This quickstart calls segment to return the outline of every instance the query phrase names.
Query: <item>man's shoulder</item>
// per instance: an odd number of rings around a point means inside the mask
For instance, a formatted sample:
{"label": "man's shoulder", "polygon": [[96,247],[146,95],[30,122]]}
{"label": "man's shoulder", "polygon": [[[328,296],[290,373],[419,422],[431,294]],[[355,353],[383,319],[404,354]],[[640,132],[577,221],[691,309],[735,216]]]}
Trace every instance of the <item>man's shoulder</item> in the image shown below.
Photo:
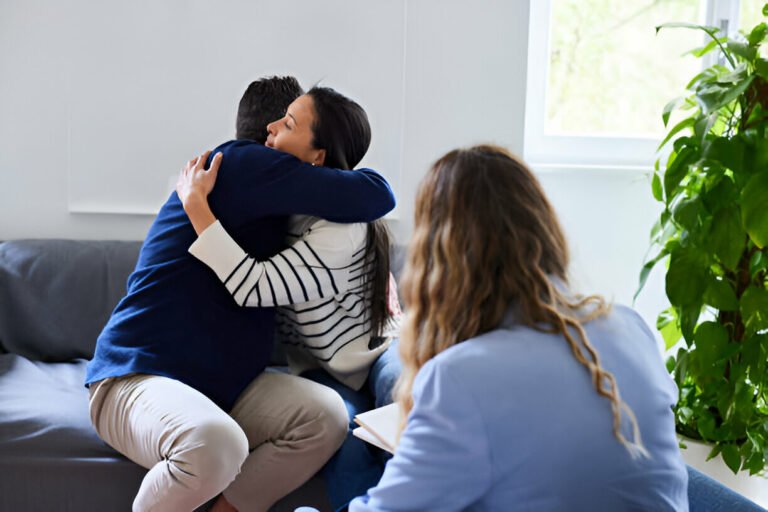
{"label": "man's shoulder", "polygon": [[233,169],[237,169],[237,175],[245,169],[250,173],[268,173],[286,170],[293,167],[298,161],[292,155],[272,149],[252,140],[232,140],[222,144],[215,148],[211,155],[221,152],[223,156],[221,167],[221,174],[230,174]]}
{"label": "man's shoulder", "polygon": [[222,143],[213,150],[211,154],[212,156],[221,151],[225,156],[236,156],[242,158],[279,158],[283,153],[267,147],[253,140],[241,139],[239,140],[232,140]]}

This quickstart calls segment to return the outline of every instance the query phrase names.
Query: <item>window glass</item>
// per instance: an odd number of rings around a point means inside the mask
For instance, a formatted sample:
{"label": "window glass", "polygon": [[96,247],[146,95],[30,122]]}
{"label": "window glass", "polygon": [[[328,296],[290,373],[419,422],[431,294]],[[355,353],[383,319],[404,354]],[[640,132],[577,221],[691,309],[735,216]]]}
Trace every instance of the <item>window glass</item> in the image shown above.
{"label": "window glass", "polygon": [[766,0],[741,0],[740,5],[740,28],[746,31],[748,31],[755,27],[760,22],[766,21],[762,14],[762,9],[766,2]]}
{"label": "window glass", "polygon": [[545,131],[547,135],[603,135],[660,138],[665,133],[660,114],[664,105],[670,100],[685,93],[684,86],[701,69],[701,62],[686,52],[705,43],[704,36],[700,31],[684,29],[664,29],[657,36],[655,26],[673,21],[701,23],[704,17],[704,2],[695,0],[552,0],[551,13],[549,66],[547,79]]}

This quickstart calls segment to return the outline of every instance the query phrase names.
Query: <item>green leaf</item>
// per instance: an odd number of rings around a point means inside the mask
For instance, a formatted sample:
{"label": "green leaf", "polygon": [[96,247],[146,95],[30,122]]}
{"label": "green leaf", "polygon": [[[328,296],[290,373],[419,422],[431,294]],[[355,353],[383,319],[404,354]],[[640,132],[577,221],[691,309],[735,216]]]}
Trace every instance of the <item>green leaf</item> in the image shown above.
{"label": "green leaf", "polygon": [[740,137],[717,137],[709,143],[704,152],[706,158],[718,161],[725,167],[735,172],[739,172],[744,168],[745,143]]}
{"label": "green leaf", "polygon": [[639,278],[639,282],[638,287],[633,297],[633,302],[635,301],[640,293],[644,287],[648,277],[651,271],[658,261],[667,256],[667,251],[663,249],[657,256],[650,260],[646,262],[641,270]]}
{"label": "green leaf", "polygon": [[658,147],[657,150],[665,146],[673,137],[686,128],[690,128],[694,126],[697,119],[693,117],[689,117],[677,123],[668,133]]}
{"label": "green leaf", "polygon": [[735,270],[738,264],[745,247],[746,241],[746,237],[741,224],[738,212],[734,207],[729,207],[720,210],[714,215],[709,242],[713,252],[724,266],[729,269]]}
{"label": "green leaf", "polygon": [[739,196],[737,189],[732,180],[729,176],[724,176],[713,186],[705,190],[703,199],[705,207],[711,212],[715,213],[719,210],[732,205]]}
{"label": "green leaf", "polygon": [[765,4],[762,9],[762,12],[763,16],[768,16],[768,4]]}
{"label": "green leaf", "polygon": [[762,287],[750,286],[742,295],[740,301],[740,309],[744,322],[745,327],[752,332],[756,332],[764,329],[768,329],[768,290]]}
{"label": "green leaf", "polygon": [[664,126],[666,127],[668,123],[671,113],[683,103],[685,99],[684,97],[679,97],[670,101],[664,106],[662,114],[662,118]]}
{"label": "green leaf", "polygon": [[716,421],[709,408],[702,407],[700,406],[697,411],[697,424],[698,430],[704,440],[715,440],[718,436]]}
{"label": "green leaf", "polygon": [[682,333],[678,325],[678,318],[676,309],[673,306],[660,313],[657,319],[656,326],[657,330],[660,332],[665,343],[665,350],[668,350],[678,342],[682,336]]}
{"label": "green leaf", "polygon": [[705,303],[721,311],[735,311],[739,309],[739,301],[731,285],[725,279],[714,279],[710,281],[704,294],[704,299]]}
{"label": "green leaf", "polygon": [[768,198],[768,171],[762,171],[751,178],[742,190],[741,197],[742,208],[741,209],[743,225],[753,242],[761,249],[768,245],[768,208],[766,208],[766,198]]}
{"label": "green leaf", "polygon": [[704,46],[691,50],[682,55],[689,54],[699,58],[705,55],[710,52],[714,49],[718,47],[718,45],[727,42],[727,38],[719,38],[719,40],[714,40],[710,41]]}
{"label": "green leaf", "polygon": [[658,173],[654,172],[652,180],[652,190],[653,196],[657,201],[662,202],[663,200],[663,190],[661,180]]}
{"label": "green leaf", "polygon": [[693,343],[694,337],[694,331],[700,315],[702,306],[700,302],[692,305],[680,307],[679,315],[680,317],[680,329],[689,347]]}
{"label": "green leaf", "polygon": [[693,198],[687,198],[677,201],[672,210],[673,217],[678,224],[683,228],[689,231],[693,231],[698,225],[700,216],[703,212],[701,201],[698,197]]}
{"label": "green leaf", "polygon": [[722,451],[722,456],[727,466],[731,469],[734,474],[738,473],[741,465],[741,456],[739,450],[737,446],[733,444],[728,444],[723,446]]}
{"label": "green leaf", "polygon": [[717,35],[720,30],[715,27],[689,23],[679,22],[674,22],[672,23],[666,23],[656,27],[656,34],[663,28],[683,28],[699,30],[704,32],[717,43],[724,55],[733,68],[735,64],[731,55],[721,43]]}
{"label": "green leaf", "polygon": [[673,199],[675,195],[680,183],[689,171],[689,165],[694,162],[697,155],[697,151],[690,147],[684,147],[681,151],[674,156],[668,164],[667,168],[664,173],[664,187],[667,204]]}
{"label": "green leaf", "polygon": [[680,348],[677,353],[675,369],[675,380],[678,386],[682,389],[684,383],[687,376],[688,364],[689,353],[684,349]]}
{"label": "green leaf", "polygon": [[751,84],[754,79],[754,74],[740,82],[734,86],[729,86],[715,85],[707,87],[697,92],[696,96],[704,115],[711,113],[731,103],[744,93]]}
{"label": "green leaf", "polygon": [[[693,77],[685,87],[685,89],[693,91],[698,84],[704,82],[709,82],[717,79],[717,71],[712,68],[707,68]],[[687,107],[696,106],[697,104],[695,101],[695,96],[686,98],[686,105],[682,108],[684,109]]]}
{"label": "green leaf", "polygon": [[755,26],[752,30],[747,38],[750,45],[754,47],[759,45],[765,38],[768,31],[768,27],[764,21]]}
{"label": "green leaf", "polygon": [[749,62],[751,62],[756,58],[757,51],[754,47],[747,44],[739,41],[729,40],[727,44],[728,49],[735,55],[740,57]]}
{"label": "green leaf", "polygon": [[708,461],[714,458],[721,453],[722,447],[722,445],[718,444],[717,444],[713,446],[706,459],[706,461]]}
{"label": "green leaf", "polygon": [[764,78],[768,78],[768,60],[762,58],[758,58],[755,63],[755,69],[758,75]]}
{"label": "green leaf", "polygon": [[699,138],[701,144],[703,144],[719,117],[719,112],[714,112],[709,115],[700,117],[697,121],[694,126],[694,132],[695,136]]}
{"label": "green leaf", "polygon": [[701,302],[702,296],[706,288],[706,281],[707,273],[704,263],[698,255],[691,251],[680,250],[671,255],[670,262],[666,277],[666,292],[671,304],[676,306],[693,305]]}
{"label": "green leaf", "polygon": [[753,279],[757,273],[764,271],[768,268],[768,256],[762,252],[755,252],[750,259],[750,275]]}
{"label": "green leaf", "polygon": [[762,451],[753,451],[752,453],[744,465],[744,469],[748,469],[751,476],[759,473],[763,470],[765,463],[765,459],[764,452],[768,450]]}
{"label": "green leaf", "polygon": [[705,366],[710,367],[716,364],[720,359],[723,352],[727,349],[729,341],[728,329],[716,322],[709,321],[701,323],[695,331],[694,338],[696,346],[696,352]]}
{"label": "green leaf", "polygon": [[765,342],[768,335],[764,334],[757,334],[750,337],[743,341],[744,348],[742,352],[742,360],[751,366],[759,364],[763,358],[763,350],[761,345]]}

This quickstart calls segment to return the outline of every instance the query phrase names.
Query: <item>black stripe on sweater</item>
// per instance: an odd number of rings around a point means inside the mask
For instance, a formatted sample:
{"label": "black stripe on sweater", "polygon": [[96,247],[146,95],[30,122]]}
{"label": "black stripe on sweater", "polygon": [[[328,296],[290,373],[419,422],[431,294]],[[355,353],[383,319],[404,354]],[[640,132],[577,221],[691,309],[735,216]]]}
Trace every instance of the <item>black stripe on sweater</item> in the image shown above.
{"label": "black stripe on sweater", "polygon": [[273,284],[272,283],[268,273],[265,273],[267,278],[267,280],[270,290],[273,302],[272,303],[274,306],[277,303],[276,296]]}
{"label": "black stripe on sweater", "polygon": [[331,282],[334,291],[334,295],[338,295],[339,292],[334,279],[331,271],[326,265],[318,256],[308,243],[305,240],[304,243],[308,250],[312,253],[315,258],[322,266],[326,271]]}
{"label": "black stripe on sweater", "polygon": [[366,273],[368,274],[362,274],[358,276],[354,276],[349,278],[347,282],[349,283],[356,280],[366,277],[368,277],[365,282],[367,283],[371,281],[370,276],[374,274],[376,269],[372,268]]}
{"label": "black stripe on sweater", "polygon": [[361,298],[354,302],[350,307],[346,308],[340,305],[337,305],[336,309],[331,312],[323,318],[306,322],[301,322],[297,320],[290,319],[291,323],[301,326],[313,325],[321,323],[329,318],[334,315],[337,311],[342,310],[348,311],[352,309],[364,300]]}
{"label": "black stripe on sweater", "polygon": [[233,298],[238,292],[244,284],[247,279],[250,275],[253,270],[253,269],[257,262],[255,258],[254,257],[250,267],[241,281],[237,287],[233,290],[232,294]]}
{"label": "black stripe on sweater", "polygon": [[[294,301],[291,292],[285,278],[280,270],[274,262],[270,261],[269,262],[275,269],[286,291],[287,296],[289,305],[294,303]],[[275,305],[277,305],[276,297],[275,299]],[[273,297],[275,296],[273,291]]]}
{"label": "black stripe on sweater", "polygon": [[[367,312],[368,314],[369,308],[364,308],[358,315],[352,316],[345,316],[341,318],[332,326],[325,331],[321,333],[311,334],[302,333],[303,338],[321,338],[328,335],[332,331],[346,320],[357,319],[364,316],[364,319]],[[348,329],[339,334],[330,342],[326,345],[321,347],[314,347],[322,349],[327,348],[335,343],[339,336],[343,335]]]}
{"label": "black stripe on sweater", "polygon": [[281,253],[278,255],[283,259],[293,272],[293,273],[301,288],[304,297],[304,301],[308,303],[309,299],[306,288],[298,273],[295,268],[285,256]]}
{"label": "black stripe on sweater", "polygon": [[304,258],[301,253],[292,246],[288,248],[293,251],[299,257],[302,262],[309,270],[316,284],[318,292],[320,298],[324,298],[324,296],[322,288],[318,278],[317,277],[311,267]]}
{"label": "black stripe on sweater", "polygon": [[[347,345],[361,338],[366,335],[370,334],[371,330],[370,326],[367,330],[362,333],[347,340],[334,349],[330,356],[321,358],[319,354],[313,355],[318,361],[327,362],[331,361],[336,354]],[[361,323],[355,324],[349,327],[344,333],[340,334],[337,340],[344,334],[355,328],[366,324],[363,322]],[[314,347],[304,346],[309,350],[319,350]]]}
{"label": "black stripe on sweater", "polygon": [[226,286],[229,281],[234,275],[248,259],[249,257],[246,253],[246,255],[224,281],[223,284]]}

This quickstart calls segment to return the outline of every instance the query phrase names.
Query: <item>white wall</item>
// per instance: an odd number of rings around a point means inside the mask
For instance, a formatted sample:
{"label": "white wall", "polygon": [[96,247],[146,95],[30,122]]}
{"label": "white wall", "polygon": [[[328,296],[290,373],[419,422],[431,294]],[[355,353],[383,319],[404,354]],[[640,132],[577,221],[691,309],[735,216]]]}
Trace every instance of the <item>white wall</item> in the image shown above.
{"label": "white wall", "polygon": [[[162,203],[169,177],[192,153],[231,136],[237,100],[248,81],[264,74],[295,73],[306,86],[319,79],[359,98],[370,114],[375,131],[369,164],[380,166],[394,184],[400,204],[390,225],[400,241],[406,241],[412,229],[413,202],[417,184],[430,164],[448,149],[480,142],[496,142],[519,154],[523,151],[529,0],[367,0],[358,2],[297,0],[278,2],[235,0],[216,2],[169,0],[162,2],[90,2],[86,0],[4,0],[0,2],[0,239],[35,237],[142,239],[153,217],[146,214],[102,213],[98,211],[148,211]],[[621,302],[631,301],[655,209],[643,174],[607,169],[536,169],[562,218],[574,253],[574,277],[584,290],[600,292]],[[663,301],[661,281],[655,275],[637,306],[651,323]],[[222,50],[244,45],[225,58]],[[93,139],[101,141],[100,149],[88,145]],[[211,64],[226,60],[226,69]]]}

